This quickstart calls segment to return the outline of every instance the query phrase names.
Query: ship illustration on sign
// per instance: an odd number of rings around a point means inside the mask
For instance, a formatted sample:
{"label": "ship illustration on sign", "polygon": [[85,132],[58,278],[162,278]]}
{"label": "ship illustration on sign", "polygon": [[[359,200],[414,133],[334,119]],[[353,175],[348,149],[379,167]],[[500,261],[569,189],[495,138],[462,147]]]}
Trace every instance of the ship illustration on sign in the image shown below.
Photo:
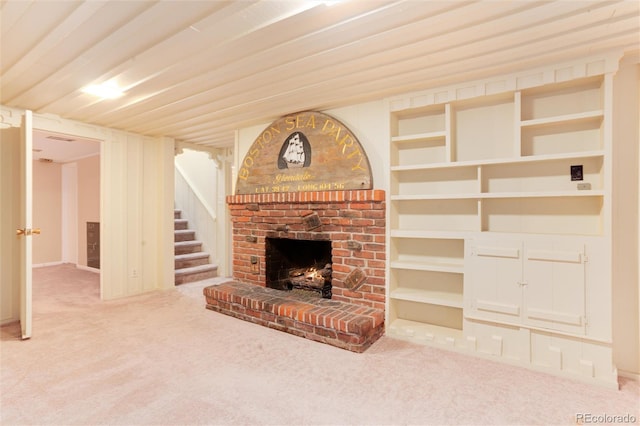
{"label": "ship illustration on sign", "polygon": [[311,147],[307,138],[302,132],[294,132],[284,142],[280,150],[278,161],[278,169],[296,168],[307,167],[311,164]]}

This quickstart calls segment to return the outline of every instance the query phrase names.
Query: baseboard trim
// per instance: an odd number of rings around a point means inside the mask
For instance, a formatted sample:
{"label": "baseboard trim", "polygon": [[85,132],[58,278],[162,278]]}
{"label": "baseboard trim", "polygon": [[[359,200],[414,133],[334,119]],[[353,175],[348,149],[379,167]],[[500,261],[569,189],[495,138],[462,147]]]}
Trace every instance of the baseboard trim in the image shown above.
{"label": "baseboard trim", "polygon": [[638,373],[631,372],[622,370],[618,370],[618,375],[625,378],[639,382],[640,382],[640,374]]}
{"label": "baseboard trim", "polygon": [[[59,261],[55,261],[57,262],[49,262],[37,264],[33,264],[31,268],[40,268],[52,266],[56,266],[66,264],[74,265],[70,262]],[[100,269],[86,266],[78,264],[75,264],[75,267],[78,269],[84,270],[96,273],[100,273]]]}
{"label": "baseboard trim", "polygon": [[76,264],[76,268],[79,269],[91,272],[98,273],[98,274],[100,273],[100,269],[86,266],[82,265]]}
{"label": "baseboard trim", "polygon": [[57,261],[55,262],[49,262],[36,264],[32,264],[32,268],[40,268],[44,267],[61,265],[65,263],[66,262],[61,261]]}

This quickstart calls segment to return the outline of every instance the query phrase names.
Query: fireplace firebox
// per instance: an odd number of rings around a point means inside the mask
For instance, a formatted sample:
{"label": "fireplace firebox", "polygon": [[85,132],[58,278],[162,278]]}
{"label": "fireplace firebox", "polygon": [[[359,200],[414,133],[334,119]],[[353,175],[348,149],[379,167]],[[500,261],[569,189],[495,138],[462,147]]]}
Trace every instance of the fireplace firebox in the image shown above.
{"label": "fireplace firebox", "polygon": [[327,299],[331,298],[332,267],[331,260],[331,241],[315,240],[304,240],[284,238],[265,238],[266,287],[287,291],[296,290],[320,296]]}

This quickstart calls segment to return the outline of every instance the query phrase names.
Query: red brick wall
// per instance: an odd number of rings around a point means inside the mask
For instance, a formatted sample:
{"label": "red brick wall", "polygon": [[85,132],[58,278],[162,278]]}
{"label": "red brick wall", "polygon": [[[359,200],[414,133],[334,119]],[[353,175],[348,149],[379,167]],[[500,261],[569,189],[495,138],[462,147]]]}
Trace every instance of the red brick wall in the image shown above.
{"label": "red brick wall", "polygon": [[332,244],[332,285],[333,299],[384,310],[385,300],[385,193],[381,190],[355,190],[351,191],[325,191],[227,196],[227,200],[230,210],[233,231],[233,278],[238,281],[266,287],[265,238],[287,238],[311,240],[330,240]]}

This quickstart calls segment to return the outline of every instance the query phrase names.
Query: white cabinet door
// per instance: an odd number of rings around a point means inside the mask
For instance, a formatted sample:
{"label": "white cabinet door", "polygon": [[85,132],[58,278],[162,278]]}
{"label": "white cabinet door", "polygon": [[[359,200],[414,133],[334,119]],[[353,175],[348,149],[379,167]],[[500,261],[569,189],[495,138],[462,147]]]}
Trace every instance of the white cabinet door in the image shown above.
{"label": "white cabinet door", "polygon": [[513,323],[521,321],[522,291],[522,243],[518,241],[487,239],[469,240],[468,258],[466,262],[464,291],[467,302],[465,306],[472,317]]}
{"label": "white cabinet door", "polygon": [[550,241],[530,241],[525,244],[524,263],[525,290],[524,305],[524,319],[525,323],[533,326],[580,334],[585,334],[585,245],[574,241],[566,240],[554,240]]}

